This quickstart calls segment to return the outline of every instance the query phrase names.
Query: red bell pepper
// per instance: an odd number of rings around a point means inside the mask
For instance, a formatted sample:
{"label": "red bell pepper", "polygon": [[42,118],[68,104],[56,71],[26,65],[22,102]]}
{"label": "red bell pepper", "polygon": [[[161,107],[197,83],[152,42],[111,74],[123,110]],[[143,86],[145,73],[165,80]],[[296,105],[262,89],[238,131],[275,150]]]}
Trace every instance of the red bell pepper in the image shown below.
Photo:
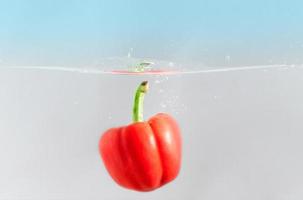
{"label": "red bell pepper", "polygon": [[181,140],[179,128],[175,120],[167,114],[160,113],[152,117],[146,123],[142,119],[144,94],[148,91],[148,83],[146,81],[141,83],[136,92],[133,110],[133,119],[134,123],[123,127],[112,128],[106,131],[102,136],[99,143],[99,150],[104,163],[107,170],[113,179],[120,185],[126,188],[138,191],[152,191],[175,179],[179,173],[181,162]]}

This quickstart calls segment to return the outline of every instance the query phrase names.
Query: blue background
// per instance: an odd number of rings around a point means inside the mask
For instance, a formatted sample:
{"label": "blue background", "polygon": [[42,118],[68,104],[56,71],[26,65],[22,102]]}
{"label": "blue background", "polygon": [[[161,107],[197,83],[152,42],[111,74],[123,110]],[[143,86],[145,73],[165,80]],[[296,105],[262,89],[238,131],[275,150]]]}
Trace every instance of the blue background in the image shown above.
{"label": "blue background", "polygon": [[302,1],[297,0],[257,0],[253,1],[237,0],[222,1],[214,0],[164,1],[116,0],[112,1],[94,0],[81,1],[77,0],[14,0],[6,1],[0,0],[0,65],[64,65],[68,66],[83,65],[95,65],[101,57],[118,56],[126,56],[132,47],[134,57],[150,57],[160,59],[197,61],[211,66],[226,65],[240,66],[245,65],[270,64],[294,64],[303,63],[303,22]]}

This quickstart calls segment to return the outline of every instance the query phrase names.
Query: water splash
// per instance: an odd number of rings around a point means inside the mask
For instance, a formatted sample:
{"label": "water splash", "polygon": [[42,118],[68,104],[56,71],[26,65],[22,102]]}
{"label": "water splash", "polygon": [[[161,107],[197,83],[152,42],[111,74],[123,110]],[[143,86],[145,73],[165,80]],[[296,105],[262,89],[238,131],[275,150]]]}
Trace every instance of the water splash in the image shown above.
{"label": "water splash", "polygon": [[[97,67],[75,67],[53,66],[4,66],[0,67],[0,69],[4,69],[33,70],[41,70],[54,71],[71,72],[75,73],[94,74],[105,74],[128,75],[161,75],[159,76],[168,75],[172,75],[195,74],[206,73],[229,72],[236,71],[259,70],[265,70],[276,69],[285,70],[293,68],[303,68],[303,65],[261,65],[259,66],[254,66],[232,67],[215,67],[203,68],[200,70],[192,70],[188,69],[188,70],[165,71],[155,71],[149,72],[149,71],[141,73],[131,72],[126,71],[122,72],[117,72],[110,70],[105,70],[101,68]],[[168,79],[168,77],[165,78]]]}

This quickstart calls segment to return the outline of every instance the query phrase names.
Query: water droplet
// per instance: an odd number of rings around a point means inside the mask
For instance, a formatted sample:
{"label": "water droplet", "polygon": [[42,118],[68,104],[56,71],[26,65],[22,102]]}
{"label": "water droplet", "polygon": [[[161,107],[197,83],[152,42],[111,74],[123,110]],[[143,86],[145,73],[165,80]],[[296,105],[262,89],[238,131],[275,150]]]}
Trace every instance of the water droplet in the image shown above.
{"label": "water droplet", "polygon": [[157,84],[161,83],[161,81],[157,79],[157,80],[154,81],[155,84]]}
{"label": "water droplet", "polygon": [[164,103],[162,103],[159,105],[163,108],[166,108],[168,106]]}
{"label": "water droplet", "polygon": [[133,48],[130,48],[130,49],[127,55],[128,58],[131,58],[133,53]]}
{"label": "water droplet", "polygon": [[225,59],[227,62],[230,62],[231,58],[228,54],[227,56],[226,54]]}

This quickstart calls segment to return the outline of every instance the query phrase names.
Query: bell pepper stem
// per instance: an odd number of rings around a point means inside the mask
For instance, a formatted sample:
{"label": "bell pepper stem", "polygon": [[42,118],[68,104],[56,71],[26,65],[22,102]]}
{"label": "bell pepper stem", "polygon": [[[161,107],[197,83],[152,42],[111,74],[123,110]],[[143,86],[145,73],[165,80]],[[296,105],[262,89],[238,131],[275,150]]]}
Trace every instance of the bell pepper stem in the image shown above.
{"label": "bell pepper stem", "polygon": [[133,109],[133,114],[132,119],[133,117],[133,122],[142,122],[143,120],[143,108],[144,96],[145,94],[148,90],[148,83],[147,81],[143,81],[138,87],[136,91],[134,100]]}

